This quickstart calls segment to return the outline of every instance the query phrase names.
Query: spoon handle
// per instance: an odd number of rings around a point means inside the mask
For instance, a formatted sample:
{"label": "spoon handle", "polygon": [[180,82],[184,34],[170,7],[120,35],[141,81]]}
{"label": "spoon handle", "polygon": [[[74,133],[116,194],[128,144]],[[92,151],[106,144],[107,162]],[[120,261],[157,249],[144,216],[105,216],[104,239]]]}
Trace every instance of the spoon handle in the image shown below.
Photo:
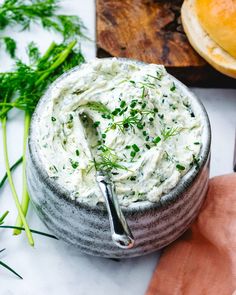
{"label": "spoon handle", "polygon": [[106,203],[110,224],[112,239],[115,244],[119,247],[124,249],[128,249],[133,247],[134,243],[134,239],[126,220],[123,214],[119,205],[118,200],[115,193],[114,186],[108,175],[102,171],[97,171],[96,179]]}

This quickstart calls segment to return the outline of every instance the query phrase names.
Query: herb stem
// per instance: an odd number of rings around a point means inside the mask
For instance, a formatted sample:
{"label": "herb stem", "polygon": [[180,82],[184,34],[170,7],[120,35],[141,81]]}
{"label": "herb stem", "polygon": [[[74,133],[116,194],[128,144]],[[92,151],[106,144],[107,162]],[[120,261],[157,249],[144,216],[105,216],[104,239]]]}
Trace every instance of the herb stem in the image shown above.
{"label": "herb stem", "polygon": [[[23,181],[22,198],[21,205],[24,216],[26,216],[28,210],[29,200],[29,195],[27,190],[26,171],[26,153],[27,141],[29,130],[30,123],[31,117],[29,112],[27,110],[25,113],[24,126],[24,130],[23,149],[23,163],[22,167],[23,175]],[[18,214],[15,225],[18,227],[22,227],[23,223],[21,218],[19,214]],[[20,234],[21,232],[22,231],[18,229],[14,229],[13,234],[16,235]]]}
{"label": "herb stem", "polygon": [[54,49],[56,47],[56,43],[54,42],[52,42],[44,54],[39,60],[39,63],[41,63],[45,61],[49,58],[51,53]]}
{"label": "herb stem", "polygon": [[12,177],[10,169],[8,153],[7,145],[7,141],[6,122],[7,118],[5,117],[1,119],[2,123],[3,144],[4,154],[4,158],[6,169],[6,171],[9,183],[12,193],[13,198],[19,214],[22,220],[25,229],[29,244],[32,246],[34,246],[34,241],[30,230],[22,210],[19,200]]}
{"label": "herb stem", "polygon": [[[32,233],[33,233],[44,236],[52,238],[57,240],[59,239],[55,236],[51,234],[45,233],[37,230],[31,229],[30,229]],[[16,229],[25,231],[25,228],[24,227],[20,227],[8,225],[0,225],[0,229]]]}
{"label": "herb stem", "polygon": [[[21,157],[10,167],[10,171],[12,171],[22,162],[23,158]],[[2,187],[7,179],[7,173],[5,173],[5,174],[0,182],[0,188]]]}
{"label": "herb stem", "polygon": [[[26,159],[25,155],[26,151],[27,140],[31,117],[29,112],[27,110],[25,113],[24,132],[23,153],[23,186],[22,199],[21,206],[24,216],[26,216],[28,210],[29,200],[29,195],[27,190],[26,175],[25,171],[26,169]],[[36,82],[35,85],[38,86],[42,81],[48,77],[48,75],[64,62],[77,42],[75,39],[74,41],[70,42],[64,51],[60,54],[56,60],[46,72],[44,72]],[[15,223],[16,227],[20,227],[23,225],[23,221],[19,212]],[[47,59],[47,57],[53,49],[55,45],[52,43],[47,51],[43,57],[43,59]],[[15,228],[13,234],[17,235],[21,233],[21,229]]]}
{"label": "herb stem", "polygon": [[76,40],[72,40],[68,45],[61,53],[58,58],[50,67],[46,72],[42,74],[40,78],[39,78],[35,84],[37,87],[46,77],[47,79],[48,75],[63,63],[66,59],[75,45],[76,45],[77,41]]}
{"label": "herb stem", "polygon": [[13,107],[15,106],[14,102],[9,102],[11,103],[2,102],[4,103],[0,103],[0,106],[3,106],[6,107],[4,106]]}
{"label": "herb stem", "polygon": [[14,274],[21,279],[23,279],[23,277],[19,275],[19,274],[6,264],[4,262],[0,261],[0,265],[8,270]]}
{"label": "herb stem", "polygon": [[0,218],[0,226],[4,221],[5,217],[8,215],[9,211],[6,211]]}
{"label": "herb stem", "polygon": [[[59,55],[58,57],[52,65],[46,70],[41,72],[41,74],[35,84],[35,87],[40,85],[41,82],[45,79],[65,61],[78,41],[74,40],[67,45],[67,46]],[[18,97],[15,101],[10,103],[8,102],[6,102],[0,103],[0,106],[4,106],[5,107],[0,113],[0,117],[2,117],[6,115],[13,107],[16,107],[20,109],[23,107],[19,104],[21,97]],[[49,48],[45,54],[43,58],[46,59],[47,59],[47,57],[53,49],[55,45],[52,43]]]}

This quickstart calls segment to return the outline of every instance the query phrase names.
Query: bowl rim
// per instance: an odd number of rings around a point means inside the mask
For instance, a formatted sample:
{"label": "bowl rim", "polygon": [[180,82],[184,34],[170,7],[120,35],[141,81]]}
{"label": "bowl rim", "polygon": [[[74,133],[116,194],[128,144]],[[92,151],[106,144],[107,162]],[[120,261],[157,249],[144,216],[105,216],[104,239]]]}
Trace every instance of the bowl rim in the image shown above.
{"label": "bowl rim", "polygon": [[[183,177],[182,176],[176,186],[167,193],[162,195],[159,201],[155,202],[146,201],[140,201],[133,203],[128,206],[121,206],[124,213],[130,213],[145,212],[151,210],[162,209],[167,207],[179,199],[184,191],[188,189],[204,168],[210,156],[211,136],[211,128],[209,118],[205,108],[201,101],[184,84],[168,73],[183,93],[187,95],[190,100],[194,110],[198,107],[198,111],[201,116],[204,129],[204,136],[199,154],[200,158],[199,164],[199,168],[192,166]],[[67,71],[55,80],[49,87],[39,101],[32,116],[29,132],[27,152],[27,157],[30,157],[35,168],[43,180],[45,185],[52,191],[57,193],[57,197],[61,198],[77,207],[96,212],[107,211],[106,207],[104,203],[100,203],[96,205],[92,205],[84,202],[81,202],[71,199],[69,191],[57,183],[53,178],[49,177],[45,168],[41,163],[34,138],[34,125],[37,125],[38,115],[45,101],[50,100],[50,95],[53,90],[63,79],[80,70],[81,64]],[[116,59],[121,62],[134,63],[140,65],[146,65],[149,63],[142,62],[134,59],[122,58],[115,58]],[[110,60],[114,58],[107,58],[102,58],[102,60]],[[81,65],[87,64],[89,62],[86,62]],[[93,59],[97,60],[98,58]]]}

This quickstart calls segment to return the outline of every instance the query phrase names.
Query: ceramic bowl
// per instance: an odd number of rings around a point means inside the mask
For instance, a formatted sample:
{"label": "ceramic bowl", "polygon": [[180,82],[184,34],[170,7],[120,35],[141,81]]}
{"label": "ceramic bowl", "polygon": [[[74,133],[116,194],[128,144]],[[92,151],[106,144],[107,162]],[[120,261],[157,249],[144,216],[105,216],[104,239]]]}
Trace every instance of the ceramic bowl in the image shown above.
{"label": "ceramic bowl", "polygon": [[[48,176],[45,169],[42,165],[37,148],[35,131],[38,127],[38,120],[46,101],[50,100],[51,94],[64,78],[77,71],[81,71],[79,66],[67,72],[60,77],[54,82],[41,99],[32,118],[28,142],[27,163],[27,172],[28,190],[33,204],[39,216],[49,229],[53,233],[60,239],[65,241],[77,247],[82,252],[93,255],[110,258],[125,258],[143,255],[162,248],[175,240],[182,234],[183,234],[197,216],[202,205],[208,188],[210,147],[211,137],[210,125],[207,113],[201,102],[182,83],[175,79],[175,82],[189,98],[194,112],[200,115],[203,124],[202,145],[200,156],[199,168],[192,167],[187,173],[169,193],[162,196],[159,202],[155,203],[151,203],[147,201],[137,202],[126,208],[122,208],[125,216],[135,238],[135,246],[131,249],[121,249],[114,245],[111,238],[110,229],[107,211],[105,205],[101,204],[96,206],[92,206],[72,200],[68,191],[58,185],[56,181]],[[139,62],[125,59],[121,61],[143,64]]]}

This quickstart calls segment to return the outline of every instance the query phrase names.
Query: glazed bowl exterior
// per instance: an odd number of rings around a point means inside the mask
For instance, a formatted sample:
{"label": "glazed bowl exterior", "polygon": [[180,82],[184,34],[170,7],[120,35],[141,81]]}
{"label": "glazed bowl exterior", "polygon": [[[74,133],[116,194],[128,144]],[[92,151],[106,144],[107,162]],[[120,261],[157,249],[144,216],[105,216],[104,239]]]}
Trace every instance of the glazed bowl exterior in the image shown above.
{"label": "glazed bowl exterior", "polygon": [[[185,232],[197,216],[205,198],[208,186],[211,133],[209,120],[206,111],[202,104],[182,83],[175,79],[175,82],[189,98],[194,112],[198,113],[201,117],[203,126],[202,145],[200,153],[200,158],[199,167],[192,167],[181,179],[175,188],[168,193],[161,197],[160,201],[156,203],[151,203],[147,201],[138,202],[122,209],[135,239],[135,246],[131,249],[120,249],[112,242],[108,216],[106,208],[104,204],[93,206],[70,199],[70,193],[62,187],[53,179],[49,177],[40,160],[34,131],[37,130],[39,118],[46,101],[50,100],[51,94],[53,90],[63,79],[72,73],[80,70],[79,66],[64,74],[54,82],[41,99],[32,118],[28,142],[27,161],[27,174],[28,190],[33,204],[39,216],[49,229],[53,233],[60,239],[65,241],[75,246],[82,252],[87,254],[110,258],[126,258],[140,256],[162,248],[177,239],[181,234]],[[141,62],[125,59],[119,59],[125,62],[143,64]]]}

